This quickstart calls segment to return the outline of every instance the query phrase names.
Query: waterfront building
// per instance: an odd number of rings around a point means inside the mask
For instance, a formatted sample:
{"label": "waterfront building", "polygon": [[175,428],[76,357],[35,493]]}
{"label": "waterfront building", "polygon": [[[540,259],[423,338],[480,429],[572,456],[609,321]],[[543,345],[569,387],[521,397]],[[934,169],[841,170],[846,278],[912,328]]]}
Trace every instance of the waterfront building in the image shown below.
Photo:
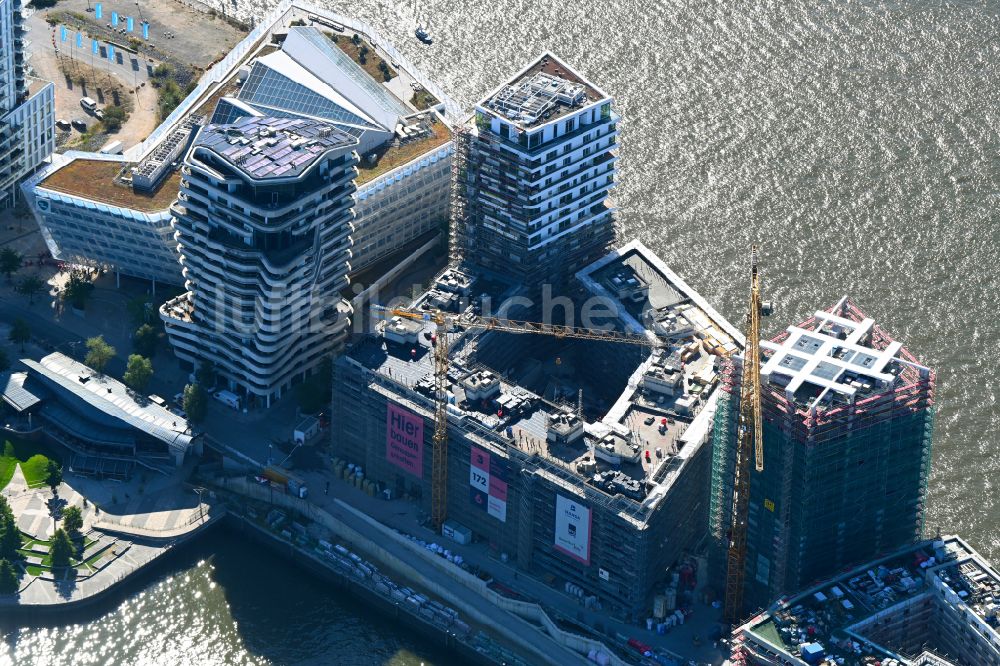
{"label": "waterfront building", "polygon": [[[571,590],[588,606],[633,619],[651,617],[654,597],[672,584],[672,573],[679,573],[678,600],[691,593],[694,549],[706,535],[713,416],[716,404],[720,356],[742,348],[742,336],[643,244],[634,241],[582,269],[577,276],[584,300],[597,296],[610,306],[606,324],[649,340],[649,346],[509,333],[462,326],[449,335],[447,516],[454,530],[488,544],[498,556],[563,590]],[[337,457],[362,468],[373,493],[416,497],[423,509],[430,511],[434,400],[432,324],[399,319],[386,321],[375,333],[358,341],[335,363],[333,448]],[[481,304],[468,301],[471,295],[489,294],[496,303],[521,292],[522,284],[450,269],[410,306],[417,311],[443,309],[475,322]],[[662,376],[667,366],[677,368],[682,377],[667,390],[651,378]]]}
{"label": "waterfront building", "polygon": [[259,399],[267,405],[341,347],[347,335],[351,306],[338,295],[348,284],[358,139],[327,123],[312,120],[250,116],[225,125],[210,124],[199,130],[182,166],[179,199],[171,209],[187,292],[165,303],[159,312],[176,355],[191,368],[210,362],[228,385],[250,400]]}
{"label": "waterfront building", "polygon": [[526,285],[564,287],[577,271],[605,254],[615,239],[614,210],[607,197],[615,182],[619,117],[613,110],[611,97],[549,52],[544,54],[477,104],[473,120],[457,134],[455,200],[452,225],[453,259],[477,270],[485,270],[511,276]]}
{"label": "waterfront building", "polygon": [[153,396],[139,396],[120,382],[56,351],[39,360],[20,359],[25,371],[14,371],[1,380],[3,401],[7,409],[18,416],[18,428],[30,432],[40,427],[46,436],[65,446],[72,453],[67,467],[75,473],[96,475],[102,478],[127,479],[136,466],[170,475],[192,454],[201,454],[200,439],[191,432],[185,418],[167,409],[163,401]]}
{"label": "waterfront building", "polygon": [[731,659],[735,666],[802,666],[822,664],[857,666],[876,664],[899,666],[997,666],[1000,662],[1000,621],[996,615],[1000,602],[1000,574],[978,553],[956,535],[924,541],[876,559],[774,603],[768,611],[754,617],[734,632]]}
{"label": "waterfront building", "polygon": [[10,206],[16,201],[18,184],[28,175],[34,172],[54,150],[54,87],[51,83],[39,81],[28,76],[26,47],[30,44],[26,37],[28,31],[22,11],[22,0],[0,0],[0,208]]}
{"label": "waterfront building", "polygon": [[[762,608],[777,598],[872,557],[913,543],[921,538],[930,465],[933,421],[934,374],[846,298],[761,345],[761,366],[764,460],[764,472],[751,471],[745,582],[746,613]],[[737,443],[741,370],[738,358],[723,369],[723,388],[715,421],[711,527],[716,541],[719,579],[724,580],[723,564],[731,521],[733,468]]]}
{"label": "waterfront building", "polygon": [[24,185],[50,252],[61,260],[109,268],[128,276],[183,285],[182,267],[170,223],[170,208],[180,187],[177,167],[198,128],[208,123],[225,124],[244,117],[293,117],[327,122],[356,138],[359,156],[354,241],[349,267],[354,275],[380,265],[381,261],[409,254],[440,231],[448,216],[453,145],[447,116],[456,113],[454,104],[369,26],[294,2],[285,2],[255,28],[229,55],[206,72],[195,89],[147,140],[117,156],[72,151],[54,157],[51,165]]}

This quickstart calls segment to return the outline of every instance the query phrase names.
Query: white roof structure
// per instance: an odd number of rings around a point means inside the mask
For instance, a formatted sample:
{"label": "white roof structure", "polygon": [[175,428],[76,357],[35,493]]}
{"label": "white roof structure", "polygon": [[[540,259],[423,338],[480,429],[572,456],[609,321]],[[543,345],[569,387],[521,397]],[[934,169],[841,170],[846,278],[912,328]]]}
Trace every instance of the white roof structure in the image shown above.
{"label": "white roof structure", "polygon": [[289,29],[281,50],[259,57],[252,63],[249,75],[237,95],[222,99],[213,119],[213,123],[229,123],[242,116],[250,115],[274,117],[306,117],[329,122],[361,139],[361,149],[381,143],[391,137],[400,120],[413,112],[385,86],[374,79],[317,28],[298,26]]}
{"label": "white roof structure", "polygon": [[810,329],[799,326],[788,326],[786,337],[780,342],[761,340],[762,351],[773,352],[761,368],[761,378],[767,382],[782,384],[787,397],[792,400],[796,393],[805,386],[812,387],[815,394],[814,407],[832,391],[852,403],[859,392],[867,394],[884,391],[892,387],[904,365],[919,371],[922,376],[931,371],[927,368],[904,357],[902,343],[892,340],[880,350],[872,344],[875,321],[867,316],[858,321],[834,314],[841,311],[847,300],[845,296],[831,311],[817,311],[814,316],[814,327]]}

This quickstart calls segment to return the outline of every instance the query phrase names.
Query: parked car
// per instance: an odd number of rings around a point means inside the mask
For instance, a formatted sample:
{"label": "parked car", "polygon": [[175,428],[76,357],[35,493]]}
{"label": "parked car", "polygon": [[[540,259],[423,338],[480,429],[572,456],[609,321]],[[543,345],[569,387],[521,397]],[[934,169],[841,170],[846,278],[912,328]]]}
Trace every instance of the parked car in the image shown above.
{"label": "parked car", "polygon": [[85,121],[78,119],[74,119],[72,122],[72,127],[77,130],[82,132],[86,131],[88,126]]}
{"label": "parked car", "polygon": [[183,408],[184,396],[184,392],[177,392],[173,397],[173,403],[179,408]]}
{"label": "parked car", "polygon": [[71,128],[71,123],[64,119],[56,119],[55,123],[58,129],[65,131],[69,131]]}
{"label": "parked car", "polygon": [[104,113],[102,109],[96,109],[94,112],[95,117],[101,120],[103,120],[104,116]]}

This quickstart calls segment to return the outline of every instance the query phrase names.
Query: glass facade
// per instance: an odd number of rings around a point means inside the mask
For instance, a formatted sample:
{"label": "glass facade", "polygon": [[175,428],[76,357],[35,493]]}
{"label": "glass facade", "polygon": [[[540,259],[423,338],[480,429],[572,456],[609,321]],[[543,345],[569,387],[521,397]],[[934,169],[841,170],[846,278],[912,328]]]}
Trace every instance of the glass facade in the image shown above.
{"label": "glass facade", "polygon": [[365,127],[376,127],[355,114],[348,111],[327,98],[288,78],[258,61],[254,66],[239,95],[241,100],[278,108],[333,121],[343,122]]}

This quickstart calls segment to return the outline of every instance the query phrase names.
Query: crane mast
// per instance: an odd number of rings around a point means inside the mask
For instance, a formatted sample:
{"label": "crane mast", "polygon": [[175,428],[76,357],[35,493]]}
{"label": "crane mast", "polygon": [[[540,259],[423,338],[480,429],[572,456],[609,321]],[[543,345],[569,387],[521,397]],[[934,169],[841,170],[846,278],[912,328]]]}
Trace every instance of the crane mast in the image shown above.
{"label": "crane mast", "polygon": [[433,436],[432,465],[432,521],[435,531],[439,532],[446,519],[447,496],[447,450],[448,442],[447,425],[448,383],[447,379],[448,369],[448,326],[446,318],[440,313],[435,314],[436,332],[434,348],[435,404],[435,427]]}
{"label": "crane mast", "polygon": [[750,456],[753,449],[756,472],[764,470],[761,407],[760,365],[760,321],[765,308],[762,300],[757,245],[751,247],[751,285],[748,311],[746,317],[746,346],[744,350],[736,454],[734,468],[734,478],[730,540],[727,559],[727,574],[725,608],[725,619],[734,625],[742,618],[750,486]]}

